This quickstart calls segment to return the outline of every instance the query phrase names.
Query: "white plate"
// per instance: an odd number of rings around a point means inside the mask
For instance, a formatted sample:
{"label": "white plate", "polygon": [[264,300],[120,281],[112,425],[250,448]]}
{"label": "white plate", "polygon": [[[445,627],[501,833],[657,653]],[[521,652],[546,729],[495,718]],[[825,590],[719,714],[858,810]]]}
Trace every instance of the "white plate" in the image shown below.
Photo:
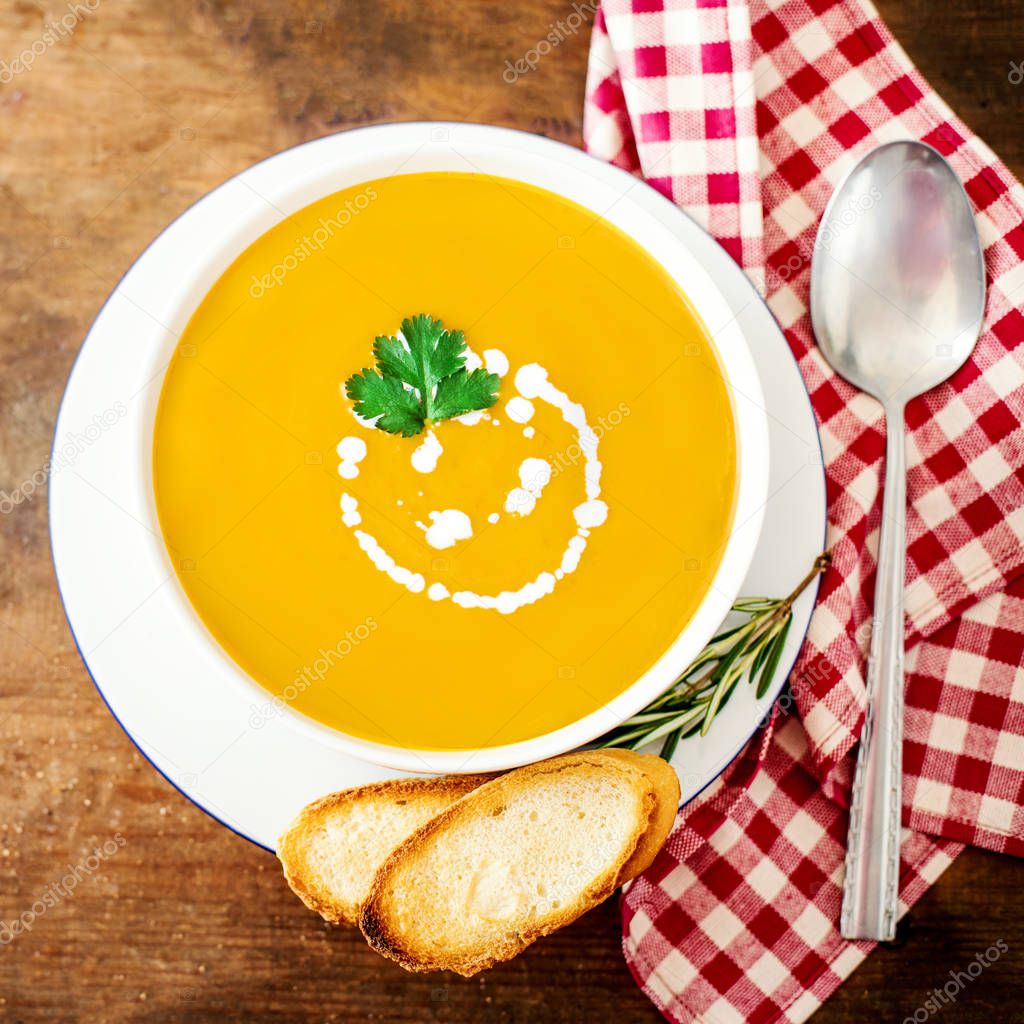
{"label": "white plate", "polygon": [[[243,675],[196,622],[162,548],[149,486],[152,420],[166,362],[192,310],[235,255],[285,216],[348,183],[357,157],[359,180],[424,169],[480,169],[475,153],[501,149],[501,166],[483,169],[531,181],[530,164],[555,163],[614,222],[625,207],[671,234],[710,282],[722,316],[704,319],[717,341],[749,345],[764,395],[756,396],[756,383],[737,401],[765,403],[770,451],[768,502],[737,522],[736,531],[755,534],[763,511],[763,529],[741,593],[783,596],[801,578],[823,545],[825,522],[824,476],[815,422],[800,374],[778,327],[746,278],[715,242],[669,202],[634,178],[567,146],[505,129],[437,123],[381,126],[331,136],[277,155],[223,184],[181,216],[150,246],[119,284],[98,317],[72,371],[57,423],[50,495],[51,536],[58,582],[76,642],[105,702],[144,755],[181,791],[227,826],[268,849],[302,804],[329,791],[401,774],[351,757],[323,730],[312,729],[291,712],[267,716],[254,684],[235,685],[230,677]],[[683,742],[675,757],[686,802],[718,775],[742,748],[782,688],[785,673],[780,671],[773,691],[757,702],[750,687],[739,688],[706,737]],[[790,667],[806,631],[816,586],[801,597],[782,664]],[[68,435],[86,439],[62,468],[61,449]],[[204,260],[184,264],[182,252],[204,252]]]}

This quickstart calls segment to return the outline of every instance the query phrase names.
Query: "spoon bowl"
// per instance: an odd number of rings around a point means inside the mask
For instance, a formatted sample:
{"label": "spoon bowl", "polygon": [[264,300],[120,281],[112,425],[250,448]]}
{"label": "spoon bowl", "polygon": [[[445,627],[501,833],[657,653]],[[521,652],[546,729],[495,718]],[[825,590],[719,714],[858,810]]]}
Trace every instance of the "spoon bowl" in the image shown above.
{"label": "spoon bowl", "polygon": [[942,383],[968,359],[980,331],[985,303],[985,268],[974,217],[963,186],[946,160],[934,148],[918,142],[900,141],[878,147],[854,167],[826,207],[815,244],[811,278],[811,318],[819,346],[832,367],[849,382],[885,403],[892,399],[904,402]]}

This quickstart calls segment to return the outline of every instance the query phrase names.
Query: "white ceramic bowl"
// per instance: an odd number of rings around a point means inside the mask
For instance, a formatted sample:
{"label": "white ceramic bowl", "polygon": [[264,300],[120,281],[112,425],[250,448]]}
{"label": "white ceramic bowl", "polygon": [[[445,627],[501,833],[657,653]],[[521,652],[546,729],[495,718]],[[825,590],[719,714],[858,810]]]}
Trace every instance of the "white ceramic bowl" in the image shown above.
{"label": "white ceramic bowl", "polygon": [[[736,319],[718,288],[686,246],[634,194],[648,187],[628,174],[568,146],[541,137],[497,127],[449,123],[409,123],[362,128],[310,142],[270,158],[224,183],[189,209],[152,244],[162,248],[162,261],[143,260],[129,271],[114,294],[129,301],[108,302],[93,325],[68,384],[76,408],[63,404],[55,438],[55,454],[64,435],[109,406],[112,395],[131,396],[126,413],[98,450],[91,472],[111,501],[144,527],[141,541],[123,542],[115,518],[90,523],[88,543],[83,542],[74,492],[60,475],[51,484],[51,526],[57,575],[72,626],[79,637],[106,598],[129,607],[133,599],[147,602],[152,625],[137,652],[140,671],[160,673],[172,689],[182,670],[203,673],[212,686],[227,680],[246,689],[253,706],[265,705],[269,695],[222,651],[194,612],[175,575],[157,521],[151,466],[154,418],[163,376],[179,335],[210,288],[241,251],[284,218],[327,194],[380,177],[429,171],[466,171],[500,175],[547,189],[597,213],[633,238],[680,284],[714,340],[733,402],[738,443],[738,492],[731,537],[712,583],[687,627],[648,671],[602,708],[561,729],[524,741],[470,752],[409,750],[350,737],[286,707],[288,722],[321,742],[373,763],[414,772],[498,771],[538,760],[584,745],[636,712],[671,685],[724,620],[748,570],[760,532],[768,486],[768,430],[759,378]],[[104,572],[89,572],[99,544],[104,552]],[[181,268],[176,279],[159,272],[158,261]],[[84,650],[99,685],[99,673]]]}

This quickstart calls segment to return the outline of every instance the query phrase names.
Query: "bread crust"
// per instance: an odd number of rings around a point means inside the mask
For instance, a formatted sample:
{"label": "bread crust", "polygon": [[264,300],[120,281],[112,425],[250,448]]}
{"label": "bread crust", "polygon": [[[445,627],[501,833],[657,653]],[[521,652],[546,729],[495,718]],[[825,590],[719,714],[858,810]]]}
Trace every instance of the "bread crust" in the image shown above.
{"label": "bread crust", "polygon": [[360,907],[357,903],[340,902],[319,883],[309,868],[307,854],[313,835],[326,820],[338,812],[357,803],[376,804],[384,814],[389,806],[410,801],[429,800],[433,803],[447,799],[449,805],[496,776],[494,775],[456,775],[426,778],[402,778],[383,781],[332,793],[313,802],[303,808],[278,841],[277,852],[287,883],[306,906],[331,923],[358,924]]}
{"label": "bread crust", "polygon": [[[567,925],[612,894],[657,815],[659,800],[652,777],[632,759],[601,751],[581,751],[520,768],[479,787],[426,823],[394,849],[378,870],[360,916],[360,928],[373,949],[413,972],[450,970],[468,977],[515,956],[537,939]],[[574,901],[515,933],[516,938],[446,956],[415,948],[415,941],[398,933],[388,915],[388,889],[399,868],[414,861],[426,848],[432,838],[500,805],[529,786],[540,776],[588,765],[600,772],[615,772],[626,776],[639,793],[641,809],[630,835],[626,837],[620,858],[600,874]]]}
{"label": "bread crust", "polygon": [[646,870],[654,861],[672,830],[679,808],[681,797],[681,789],[678,775],[673,767],[661,757],[653,754],[643,754],[624,748],[604,748],[604,752],[635,765],[648,774],[654,786],[656,801],[656,808],[649,827],[641,839],[634,854],[624,867],[618,884],[625,884]]}

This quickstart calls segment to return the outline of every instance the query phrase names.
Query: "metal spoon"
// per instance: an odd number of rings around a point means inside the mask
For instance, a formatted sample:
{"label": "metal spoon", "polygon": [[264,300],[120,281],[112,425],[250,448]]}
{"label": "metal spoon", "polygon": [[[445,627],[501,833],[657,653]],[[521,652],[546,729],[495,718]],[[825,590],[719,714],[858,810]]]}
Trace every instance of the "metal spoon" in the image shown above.
{"label": "metal spoon", "polygon": [[846,939],[893,940],[897,916],[902,782],[904,613],[903,600],[906,541],[904,410],[906,402],[944,381],[967,360],[980,334],[985,300],[985,271],[979,235],[966,193],[952,168],[936,150],[922,143],[901,141],[879,146],[858,163],[835,192],[824,213],[815,242],[811,278],[811,320],[822,353],[837,373],[884,404],[887,442],[882,521],[874,602],[874,619],[867,670],[867,715],[861,739],[851,804],[841,929]]}

